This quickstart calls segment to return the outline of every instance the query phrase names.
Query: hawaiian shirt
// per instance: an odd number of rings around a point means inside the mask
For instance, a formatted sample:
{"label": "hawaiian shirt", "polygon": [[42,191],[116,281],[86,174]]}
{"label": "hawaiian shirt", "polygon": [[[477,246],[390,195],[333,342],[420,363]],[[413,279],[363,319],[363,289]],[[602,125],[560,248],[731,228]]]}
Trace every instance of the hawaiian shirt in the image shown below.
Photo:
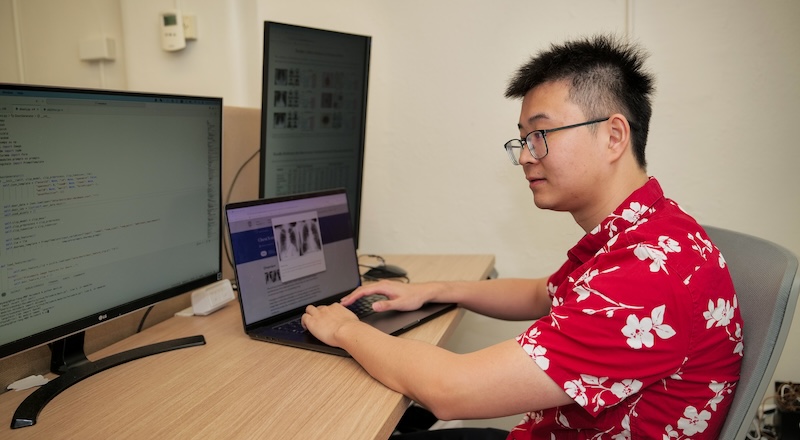
{"label": "hawaiian shirt", "polygon": [[664,195],[656,178],[650,178],[594,230],[584,236],[568,253],[568,261],[547,281],[552,304],[550,313],[536,322],[516,339],[533,361],[574,399],[574,404],[528,413],[520,425],[510,432],[509,439],[717,439],[733,397],[743,352],[742,321],[734,288],[724,258],[698,223]]}

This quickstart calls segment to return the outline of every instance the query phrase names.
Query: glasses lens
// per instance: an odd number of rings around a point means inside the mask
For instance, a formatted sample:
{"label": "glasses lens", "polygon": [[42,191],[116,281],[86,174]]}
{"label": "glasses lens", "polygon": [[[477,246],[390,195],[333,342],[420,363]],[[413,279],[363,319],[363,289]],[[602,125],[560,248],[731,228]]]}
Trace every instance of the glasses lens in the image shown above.
{"label": "glasses lens", "polygon": [[538,160],[546,156],[548,151],[544,135],[539,131],[535,131],[528,134],[526,138],[526,142],[528,145],[534,158]]}
{"label": "glasses lens", "polygon": [[519,159],[521,152],[522,144],[519,140],[516,139],[508,141],[505,145],[505,148],[510,159],[514,165],[519,165]]}

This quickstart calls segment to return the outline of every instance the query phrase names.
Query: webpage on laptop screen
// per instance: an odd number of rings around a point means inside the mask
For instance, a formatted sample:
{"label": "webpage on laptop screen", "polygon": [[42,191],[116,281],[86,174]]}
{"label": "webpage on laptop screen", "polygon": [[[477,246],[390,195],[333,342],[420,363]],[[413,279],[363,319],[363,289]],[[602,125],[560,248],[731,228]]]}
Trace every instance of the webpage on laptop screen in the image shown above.
{"label": "webpage on laptop screen", "polygon": [[246,325],[355,288],[360,281],[345,194],[334,194],[328,196],[228,209],[228,219],[234,260]]}

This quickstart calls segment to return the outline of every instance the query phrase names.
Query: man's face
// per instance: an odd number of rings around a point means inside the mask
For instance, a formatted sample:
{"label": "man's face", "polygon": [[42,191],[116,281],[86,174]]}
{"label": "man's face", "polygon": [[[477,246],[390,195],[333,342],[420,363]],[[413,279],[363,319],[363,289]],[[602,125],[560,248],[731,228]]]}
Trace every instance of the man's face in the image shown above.
{"label": "man's face", "polygon": [[[548,154],[540,160],[534,159],[525,147],[522,151],[520,161],[534,197],[535,204],[538,208],[570,212],[575,216],[590,214],[597,199],[603,182],[604,159],[601,155],[603,148],[598,136],[587,125],[546,134]],[[568,99],[569,86],[567,82],[553,82],[543,84],[529,91],[523,99],[519,123],[520,137],[524,138],[529,133],[534,130],[555,128],[587,121],[587,117],[580,108]],[[600,123],[593,126],[599,134],[604,123]]]}

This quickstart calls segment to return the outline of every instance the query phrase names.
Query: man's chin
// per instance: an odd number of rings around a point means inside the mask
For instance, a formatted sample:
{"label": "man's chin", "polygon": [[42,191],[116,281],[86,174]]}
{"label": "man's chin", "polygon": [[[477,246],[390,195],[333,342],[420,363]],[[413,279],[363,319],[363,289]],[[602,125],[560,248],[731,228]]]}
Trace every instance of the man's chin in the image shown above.
{"label": "man's chin", "polygon": [[569,211],[563,207],[559,207],[553,200],[549,200],[544,197],[535,195],[533,197],[535,206],[540,209],[546,210],[550,210],[560,212]]}
{"label": "man's chin", "polygon": [[551,204],[546,201],[543,196],[537,196],[534,192],[533,196],[533,200],[536,207],[540,209],[552,209]]}

